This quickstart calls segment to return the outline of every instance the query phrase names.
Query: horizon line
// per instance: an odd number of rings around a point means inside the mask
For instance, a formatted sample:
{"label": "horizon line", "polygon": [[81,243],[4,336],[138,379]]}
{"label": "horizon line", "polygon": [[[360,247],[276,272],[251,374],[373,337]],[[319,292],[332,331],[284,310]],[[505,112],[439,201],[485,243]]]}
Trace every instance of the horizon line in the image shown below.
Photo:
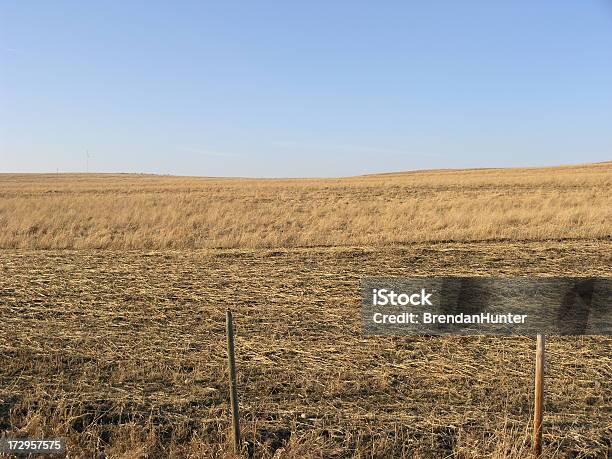
{"label": "horizon line", "polygon": [[260,176],[212,176],[200,175],[178,174],[155,172],[128,172],[114,171],[110,172],[92,171],[74,171],[64,172],[56,171],[34,172],[23,172],[19,171],[11,172],[0,172],[0,176],[15,175],[46,175],[63,176],[74,175],[85,176],[108,175],[121,175],[144,176],[188,178],[219,179],[234,180],[238,179],[249,180],[302,180],[313,179],[326,180],[379,176],[440,172],[451,172],[474,171],[542,169],[551,169],[581,167],[604,165],[608,164],[612,166],[612,160],[605,160],[585,163],[566,163],[550,165],[524,166],[475,167],[441,168],[434,168],[412,169],[395,171],[363,173],[363,174],[341,176],[276,176],[272,177]]}

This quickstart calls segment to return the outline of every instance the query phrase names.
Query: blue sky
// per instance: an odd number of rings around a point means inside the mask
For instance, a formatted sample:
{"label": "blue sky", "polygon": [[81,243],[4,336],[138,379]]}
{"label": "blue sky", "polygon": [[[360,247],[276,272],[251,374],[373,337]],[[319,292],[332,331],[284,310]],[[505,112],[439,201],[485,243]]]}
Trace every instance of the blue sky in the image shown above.
{"label": "blue sky", "polygon": [[218,176],[334,176],[427,168],[521,166],[612,160],[612,4],[608,0],[476,1],[303,1],[51,2],[14,0],[0,3],[0,172],[84,171],[86,149],[90,152],[90,170]]}

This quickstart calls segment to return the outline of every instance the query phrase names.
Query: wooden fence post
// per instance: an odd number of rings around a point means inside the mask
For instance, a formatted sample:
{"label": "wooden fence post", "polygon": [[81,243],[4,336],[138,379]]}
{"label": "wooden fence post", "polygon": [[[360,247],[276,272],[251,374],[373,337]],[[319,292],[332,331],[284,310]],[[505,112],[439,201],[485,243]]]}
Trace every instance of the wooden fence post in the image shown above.
{"label": "wooden fence post", "polygon": [[235,453],[239,455],[241,451],[241,441],[239,419],[239,413],[237,389],[234,344],[234,330],[232,313],[229,308],[226,311],[226,328],[227,344],[228,362],[230,389],[230,397],[232,421],[232,429]]}
{"label": "wooden fence post", "polygon": [[535,378],[534,418],[533,441],[533,451],[535,458],[541,458],[542,452],[542,432],[543,410],[544,388],[544,376],[545,354],[545,337],[541,334],[537,334],[536,355]]}

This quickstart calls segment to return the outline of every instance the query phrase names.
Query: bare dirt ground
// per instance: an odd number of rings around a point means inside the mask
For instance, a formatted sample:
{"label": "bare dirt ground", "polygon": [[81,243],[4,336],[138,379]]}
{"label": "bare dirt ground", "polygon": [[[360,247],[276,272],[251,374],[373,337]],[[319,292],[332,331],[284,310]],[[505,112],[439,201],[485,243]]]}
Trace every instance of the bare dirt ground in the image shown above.
{"label": "bare dirt ground", "polygon": [[[310,248],[234,250],[123,251],[69,250],[4,250],[0,252],[0,429],[12,434],[67,438],[70,457],[161,457],[230,457],[224,315],[226,306],[235,310],[240,403],[246,452],[256,457],[525,457],[528,451],[532,402],[534,339],[525,337],[365,337],[360,334],[359,283],[363,276],[468,275],[611,275],[612,241],[602,239],[528,242],[423,243],[383,248]],[[548,343],[544,439],[547,457],[610,458],[612,431],[612,339],[604,337],[552,337]]]}

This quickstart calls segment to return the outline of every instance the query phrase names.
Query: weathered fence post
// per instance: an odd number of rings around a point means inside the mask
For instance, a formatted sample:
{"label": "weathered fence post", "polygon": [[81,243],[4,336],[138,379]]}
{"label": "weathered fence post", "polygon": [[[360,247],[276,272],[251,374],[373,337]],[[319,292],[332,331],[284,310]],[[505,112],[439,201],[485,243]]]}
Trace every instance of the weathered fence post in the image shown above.
{"label": "weathered fence post", "polygon": [[535,378],[534,420],[533,441],[533,450],[535,458],[541,458],[542,452],[542,432],[543,410],[544,388],[544,376],[545,354],[545,337],[541,334],[537,334],[536,355]]}
{"label": "weathered fence post", "polygon": [[239,418],[239,413],[237,389],[236,378],[236,372],[234,346],[234,330],[232,313],[229,308],[226,311],[226,328],[227,344],[228,362],[230,389],[230,397],[232,420],[232,429],[235,453],[239,456],[241,449],[241,444]]}

